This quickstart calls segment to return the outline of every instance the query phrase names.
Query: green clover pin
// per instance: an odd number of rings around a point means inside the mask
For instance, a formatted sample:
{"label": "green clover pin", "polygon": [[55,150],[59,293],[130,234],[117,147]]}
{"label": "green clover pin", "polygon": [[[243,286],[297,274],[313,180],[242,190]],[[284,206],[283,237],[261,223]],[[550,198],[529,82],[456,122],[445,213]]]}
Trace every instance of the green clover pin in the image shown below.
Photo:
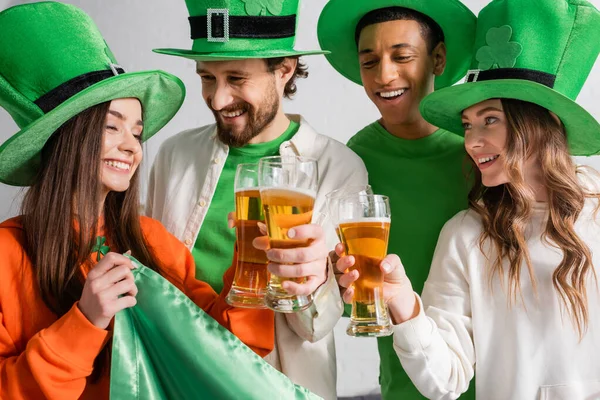
{"label": "green clover pin", "polygon": [[487,46],[481,47],[476,54],[476,58],[479,63],[479,69],[484,70],[488,70],[494,68],[512,68],[516,63],[517,58],[522,52],[523,48],[519,43],[510,41],[512,34],[512,28],[507,25],[497,28],[490,28],[486,35]]}
{"label": "green clover pin", "polygon": [[278,15],[282,12],[283,2],[282,0],[242,0],[245,4],[245,9],[247,14],[254,16],[267,15],[267,11],[273,15]]}
{"label": "green clover pin", "polygon": [[104,237],[100,237],[100,236],[96,238],[96,243],[93,247],[92,249],[92,253],[97,251],[97,256],[96,261],[100,261],[101,255],[104,256],[107,254],[110,249],[109,247],[104,245],[106,242],[106,238]]}

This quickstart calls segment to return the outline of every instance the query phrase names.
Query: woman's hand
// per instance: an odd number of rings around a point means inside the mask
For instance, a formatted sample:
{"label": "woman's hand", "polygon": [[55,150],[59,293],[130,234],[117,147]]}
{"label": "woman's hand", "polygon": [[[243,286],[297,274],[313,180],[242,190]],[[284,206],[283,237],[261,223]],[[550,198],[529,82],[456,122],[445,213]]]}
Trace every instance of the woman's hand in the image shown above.
{"label": "woman's hand", "polygon": [[101,329],[106,329],[114,316],[120,310],[134,306],[136,302],[135,297],[138,291],[131,270],[135,268],[131,260],[123,255],[111,252],[106,255],[88,274],[78,306],[81,311],[92,324]]}
{"label": "woman's hand", "polygon": [[[387,304],[395,324],[398,324],[415,317],[419,312],[418,304],[410,281],[407,276],[400,259],[397,255],[392,254],[385,257],[380,264],[380,268],[384,274],[384,279],[383,292],[384,300]],[[353,284],[359,277],[359,272],[355,269],[351,270],[355,262],[355,257],[344,255],[343,250],[343,246],[339,245],[336,248],[336,253],[339,258],[336,263],[336,271],[338,284],[341,288],[343,300],[347,303],[351,303],[354,292]]]}

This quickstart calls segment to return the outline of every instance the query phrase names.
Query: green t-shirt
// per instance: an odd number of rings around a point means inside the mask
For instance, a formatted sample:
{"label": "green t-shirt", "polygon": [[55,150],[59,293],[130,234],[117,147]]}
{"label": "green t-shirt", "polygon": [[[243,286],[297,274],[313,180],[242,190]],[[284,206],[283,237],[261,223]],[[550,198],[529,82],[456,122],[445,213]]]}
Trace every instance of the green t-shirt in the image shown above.
{"label": "green t-shirt", "polygon": [[[440,231],[444,224],[459,211],[467,208],[468,185],[466,175],[466,155],[463,138],[444,130],[438,130],[431,135],[417,140],[407,140],[396,137],[387,132],[379,122],[374,122],[363,129],[350,139],[348,146],[363,159],[369,175],[369,182],[374,192],[389,197],[392,217],[388,253],[399,254],[415,291],[421,293],[430,268],[433,255]],[[393,346],[393,337],[378,338],[380,361],[380,383],[384,400],[402,400],[423,399],[402,368]],[[474,390],[470,390],[463,398],[474,398]]]}
{"label": "green t-shirt", "polygon": [[210,284],[218,294],[223,288],[223,274],[230,267],[233,257],[234,244],[236,239],[234,229],[230,229],[227,224],[227,215],[235,210],[234,187],[234,182],[237,166],[242,163],[257,163],[261,157],[278,156],[280,146],[283,142],[291,139],[299,129],[299,123],[292,121],[286,131],[276,139],[265,143],[249,144],[239,148],[230,147],[228,156],[226,160],[211,202],[192,251],[196,267],[196,278]]}

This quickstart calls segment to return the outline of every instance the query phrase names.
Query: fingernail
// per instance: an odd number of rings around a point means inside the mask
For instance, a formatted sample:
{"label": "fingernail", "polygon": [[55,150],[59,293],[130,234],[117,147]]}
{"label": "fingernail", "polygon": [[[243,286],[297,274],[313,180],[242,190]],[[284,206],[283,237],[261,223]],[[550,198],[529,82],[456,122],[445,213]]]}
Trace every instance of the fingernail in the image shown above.
{"label": "fingernail", "polygon": [[129,251],[125,252],[125,255],[131,255],[131,250],[127,250]]}
{"label": "fingernail", "polygon": [[392,267],[391,266],[389,263],[386,262],[382,264],[382,267],[386,273],[392,272],[391,271]]}
{"label": "fingernail", "polygon": [[292,228],[293,229],[289,229],[287,233],[288,238],[294,238],[296,234],[295,230]]}

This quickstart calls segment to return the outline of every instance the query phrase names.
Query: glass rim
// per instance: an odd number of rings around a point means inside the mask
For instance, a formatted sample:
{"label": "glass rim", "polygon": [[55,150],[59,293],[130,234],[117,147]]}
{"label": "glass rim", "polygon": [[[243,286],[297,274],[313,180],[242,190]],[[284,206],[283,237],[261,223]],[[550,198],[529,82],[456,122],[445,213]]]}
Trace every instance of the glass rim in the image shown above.
{"label": "glass rim", "polygon": [[375,199],[376,199],[376,201],[386,202],[386,200],[389,204],[389,196],[377,194],[369,194],[353,193],[355,194],[350,194],[346,196],[343,196],[339,198],[340,201],[345,199],[358,198],[356,199],[369,197]]}
{"label": "glass rim", "polygon": [[251,169],[251,167],[255,167],[255,168],[258,172],[258,163],[238,163],[236,169],[237,170],[244,168]]}
{"label": "glass rim", "polygon": [[[338,193],[349,188],[364,188],[360,191],[364,191],[370,188],[372,191],[372,189],[371,185],[367,184],[368,185],[350,185],[337,189],[334,190],[330,192],[325,195],[326,199],[337,199],[346,197],[347,196],[345,195],[333,195]],[[362,193],[351,193],[347,195],[348,196],[357,195]],[[370,193],[366,193],[364,194],[368,194]]]}
{"label": "glass rim", "polygon": [[[285,165],[301,163],[317,163],[317,159],[309,157],[294,155],[288,156],[275,156],[263,157],[259,160],[257,164],[260,165],[268,164],[269,165]],[[294,158],[296,161],[283,161],[287,158]]]}
{"label": "glass rim", "polygon": [[[388,196],[376,194],[353,194],[345,197],[339,200],[338,206],[337,225],[339,226],[344,223],[375,219],[386,219],[386,222],[391,223],[391,206]],[[368,212],[364,211],[369,215],[356,216],[352,218],[347,218],[348,212],[346,211],[342,212],[342,209],[347,210],[346,207],[354,208],[357,207],[368,207]],[[372,214],[379,214],[376,216],[370,214]],[[354,212],[350,212],[350,214],[354,214]]]}
{"label": "glass rim", "polygon": [[[257,163],[241,163],[237,165],[235,173],[233,180],[234,192],[236,194],[243,191],[253,189],[258,189],[259,187],[258,183],[259,169]],[[257,185],[250,186],[241,182],[244,180],[247,180],[248,178],[253,179]]]}

